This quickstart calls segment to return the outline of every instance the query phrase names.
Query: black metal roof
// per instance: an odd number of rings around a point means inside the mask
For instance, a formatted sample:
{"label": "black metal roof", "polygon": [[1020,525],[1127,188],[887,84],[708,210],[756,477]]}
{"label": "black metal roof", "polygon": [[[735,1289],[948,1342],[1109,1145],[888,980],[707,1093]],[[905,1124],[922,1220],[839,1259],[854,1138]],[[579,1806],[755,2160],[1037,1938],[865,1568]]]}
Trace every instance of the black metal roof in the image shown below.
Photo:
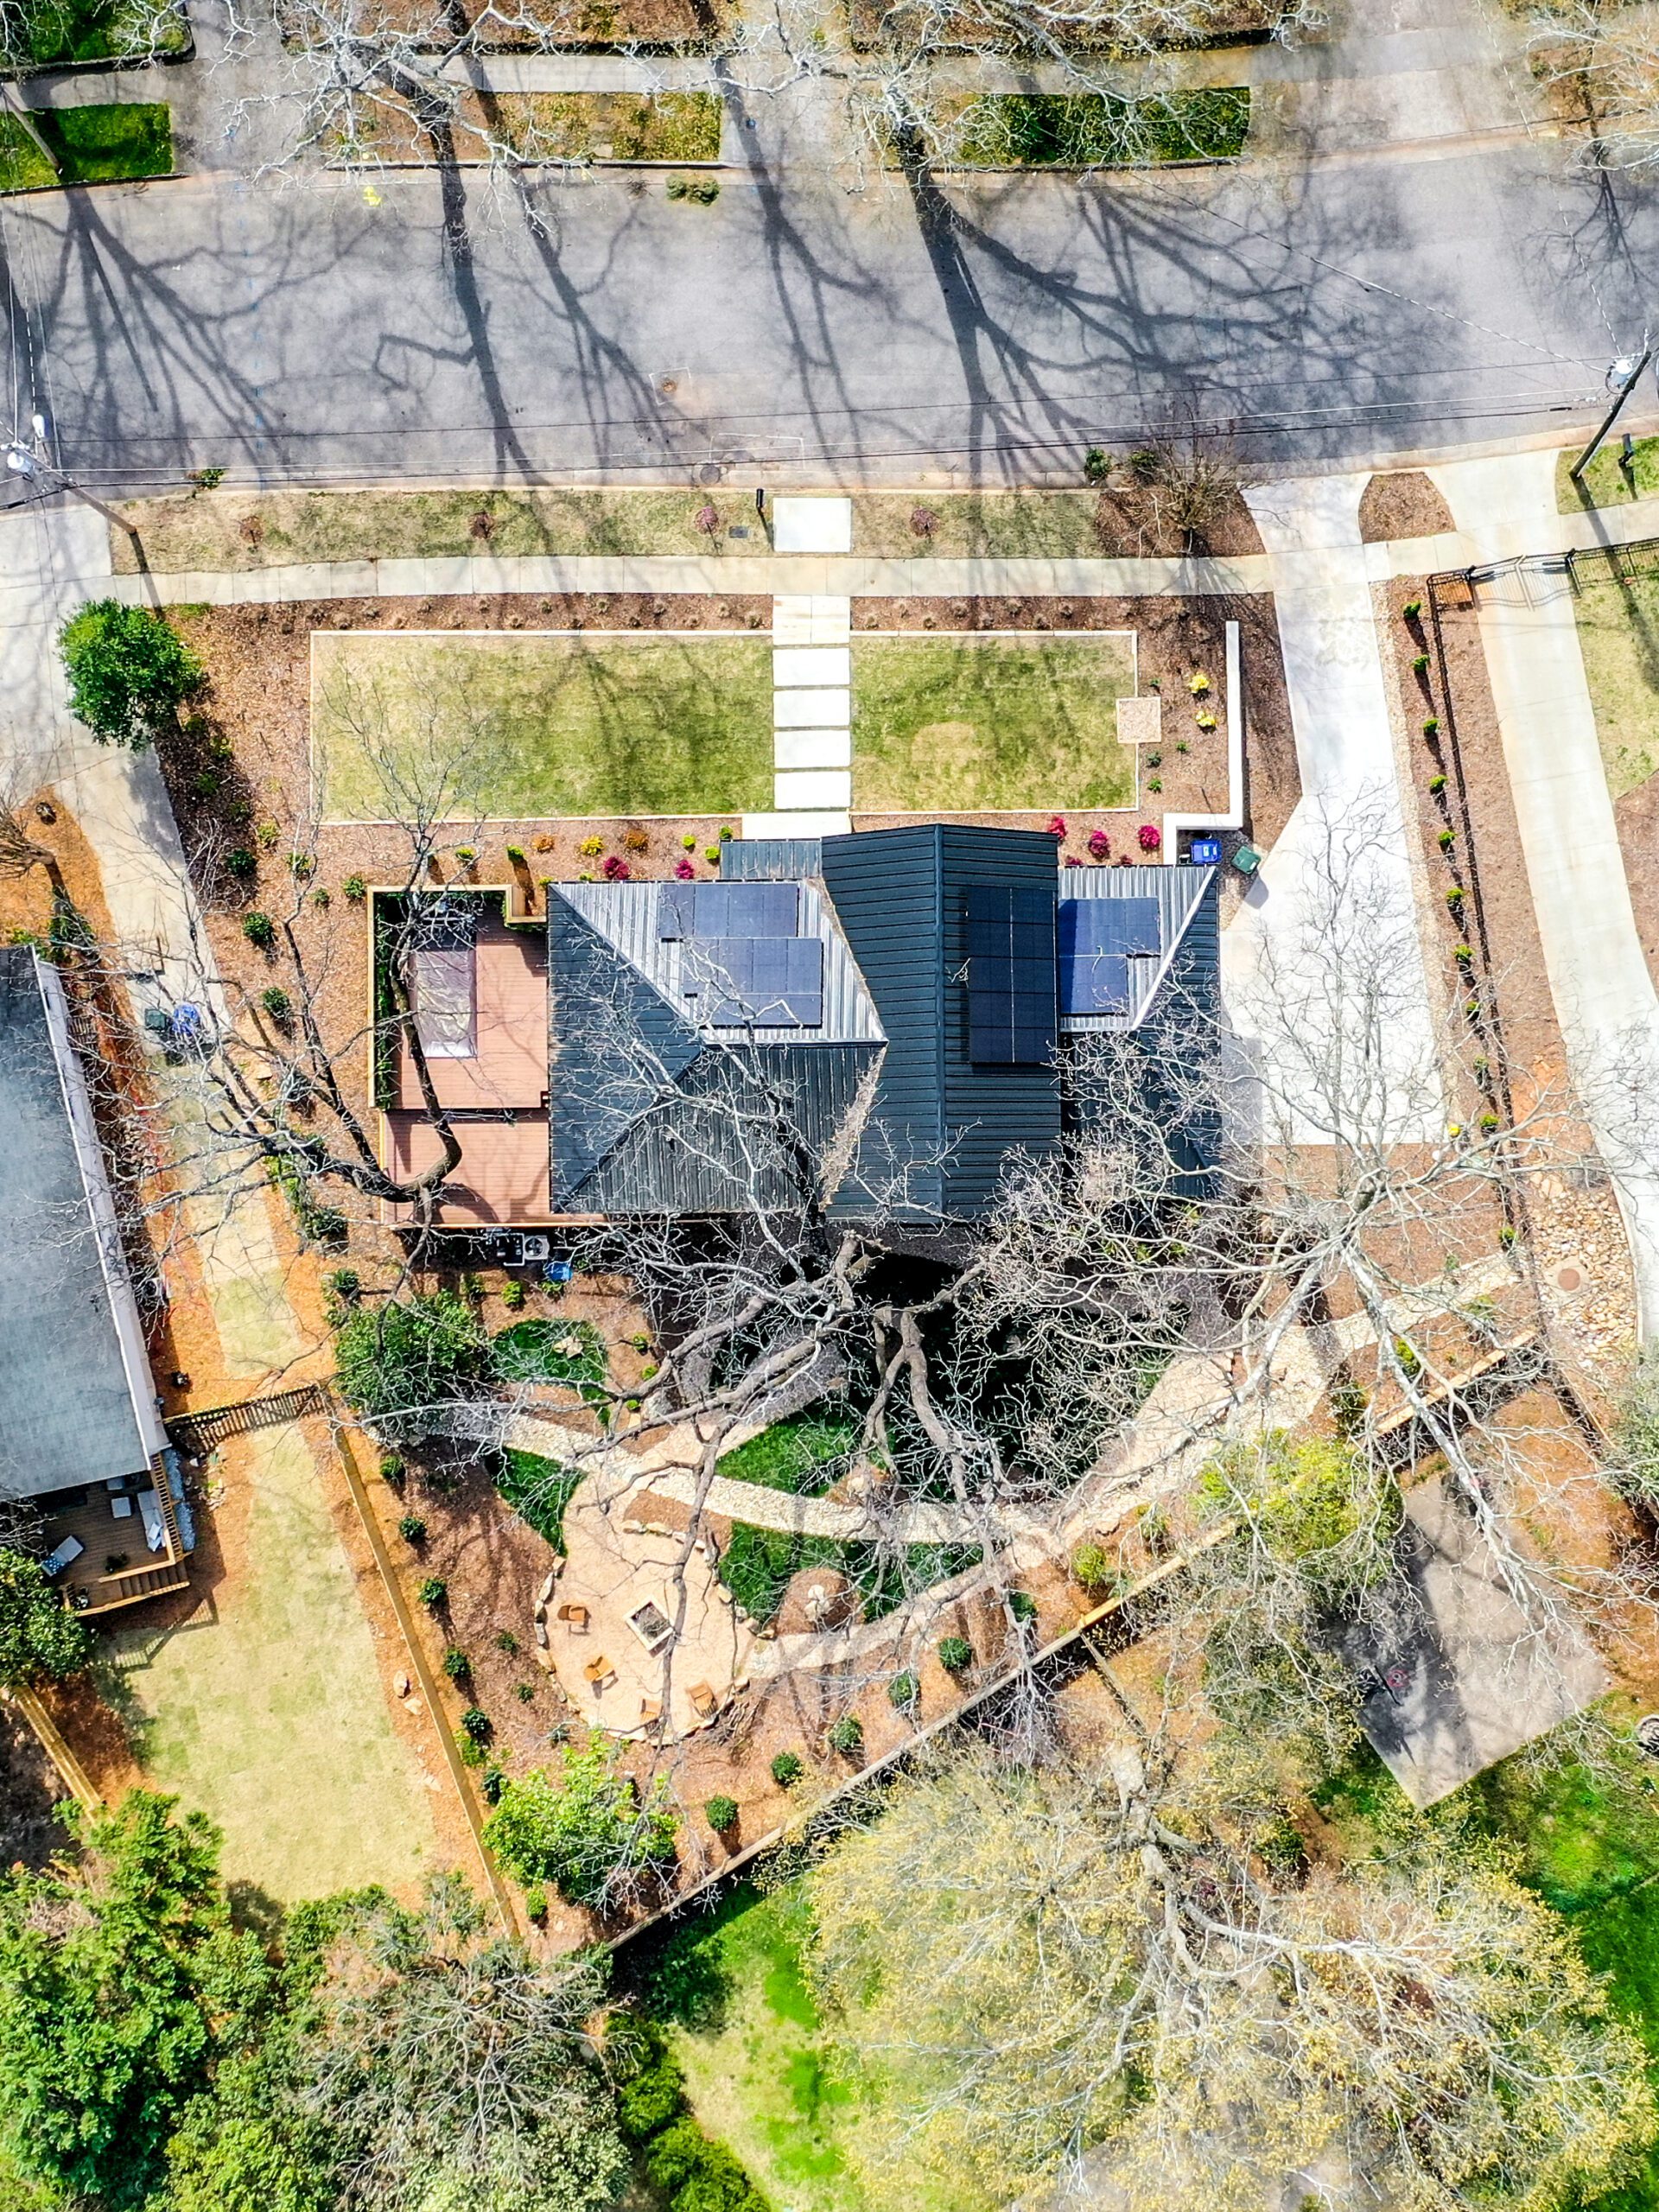
{"label": "black metal roof", "polygon": [[149,1463],[129,1386],[96,1230],[43,995],[51,986],[29,948],[0,949],[0,1494],[34,1496],[143,1471]]}

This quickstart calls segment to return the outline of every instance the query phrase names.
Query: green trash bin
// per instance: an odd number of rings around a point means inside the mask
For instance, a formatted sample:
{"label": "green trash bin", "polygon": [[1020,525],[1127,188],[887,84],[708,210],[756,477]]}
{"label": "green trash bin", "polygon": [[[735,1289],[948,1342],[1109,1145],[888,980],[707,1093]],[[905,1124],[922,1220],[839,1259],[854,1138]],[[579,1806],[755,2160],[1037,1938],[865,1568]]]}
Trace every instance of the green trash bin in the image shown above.
{"label": "green trash bin", "polygon": [[1253,875],[1259,868],[1262,857],[1259,851],[1249,844],[1243,844],[1231,855],[1231,864],[1238,872],[1246,876]]}

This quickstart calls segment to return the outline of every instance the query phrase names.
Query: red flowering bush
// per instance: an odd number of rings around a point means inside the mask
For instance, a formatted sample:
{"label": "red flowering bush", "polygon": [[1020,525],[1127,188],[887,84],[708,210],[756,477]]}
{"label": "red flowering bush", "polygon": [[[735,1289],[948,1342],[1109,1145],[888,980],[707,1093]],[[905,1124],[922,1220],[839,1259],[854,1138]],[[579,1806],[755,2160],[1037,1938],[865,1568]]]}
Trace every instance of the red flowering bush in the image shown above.
{"label": "red flowering bush", "polygon": [[625,880],[630,878],[631,871],[627,862],[619,855],[613,854],[607,856],[601,865],[601,874],[605,880],[614,881]]}
{"label": "red flowering bush", "polygon": [[1088,840],[1088,850],[1090,855],[1097,861],[1107,857],[1110,850],[1109,836],[1102,828],[1096,828],[1090,834]]}
{"label": "red flowering bush", "polygon": [[1064,817],[1057,814],[1051,820],[1048,825],[1048,833],[1057,839],[1062,839],[1067,835],[1067,824]]}
{"label": "red flowering bush", "polygon": [[1160,829],[1154,825],[1149,823],[1141,825],[1138,831],[1138,840],[1141,851],[1149,853],[1159,851],[1161,844],[1161,834]]}
{"label": "red flowering bush", "polygon": [[1073,855],[1066,855],[1063,865],[1068,869],[1080,868],[1084,865],[1080,857]]}
{"label": "red flowering bush", "polygon": [[677,878],[682,880],[690,880],[694,879],[696,872],[693,864],[689,859],[683,858],[677,863],[674,873]]}

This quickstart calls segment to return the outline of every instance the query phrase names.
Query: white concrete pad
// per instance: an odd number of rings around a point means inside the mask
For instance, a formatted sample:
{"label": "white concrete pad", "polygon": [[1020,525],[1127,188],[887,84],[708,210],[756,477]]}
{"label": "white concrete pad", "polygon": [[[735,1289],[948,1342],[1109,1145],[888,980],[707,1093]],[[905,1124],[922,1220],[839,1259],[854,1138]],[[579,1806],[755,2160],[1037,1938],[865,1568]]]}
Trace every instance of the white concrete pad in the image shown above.
{"label": "white concrete pad", "polygon": [[778,553],[844,554],[852,550],[852,511],[850,500],[843,498],[782,497],[772,502],[773,547]]}
{"label": "white concrete pad", "polygon": [[775,729],[846,727],[850,723],[850,692],[845,689],[774,691],[773,721]]}
{"label": "white concrete pad", "polygon": [[815,728],[797,730],[779,730],[775,739],[774,766],[779,771],[824,768],[850,768],[850,733],[848,729]]}
{"label": "white concrete pad", "polygon": [[794,809],[810,810],[846,810],[850,807],[851,781],[849,770],[781,771],[774,775],[774,804],[779,810]]}
{"label": "white concrete pad", "polygon": [[832,810],[803,811],[749,814],[741,817],[741,833],[746,839],[826,837],[849,835],[852,830],[849,814]]}
{"label": "white concrete pad", "polygon": [[805,687],[848,687],[850,683],[850,647],[824,646],[784,646],[774,648],[772,661],[774,689],[795,689]]}

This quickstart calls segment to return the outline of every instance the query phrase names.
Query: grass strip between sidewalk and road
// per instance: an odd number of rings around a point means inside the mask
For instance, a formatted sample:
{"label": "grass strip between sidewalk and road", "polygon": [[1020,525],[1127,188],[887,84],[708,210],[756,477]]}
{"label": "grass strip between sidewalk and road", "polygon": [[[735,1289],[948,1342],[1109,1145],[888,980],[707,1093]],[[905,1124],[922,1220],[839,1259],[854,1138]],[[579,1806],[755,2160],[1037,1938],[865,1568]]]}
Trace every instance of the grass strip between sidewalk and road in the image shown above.
{"label": "grass strip between sidewalk and road", "polygon": [[170,111],[164,103],[111,103],[30,111],[29,120],[50,155],[49,161],[27,125],[14,114],[0,115],[0,192],[134,180],[172,174],[174,163]]}

